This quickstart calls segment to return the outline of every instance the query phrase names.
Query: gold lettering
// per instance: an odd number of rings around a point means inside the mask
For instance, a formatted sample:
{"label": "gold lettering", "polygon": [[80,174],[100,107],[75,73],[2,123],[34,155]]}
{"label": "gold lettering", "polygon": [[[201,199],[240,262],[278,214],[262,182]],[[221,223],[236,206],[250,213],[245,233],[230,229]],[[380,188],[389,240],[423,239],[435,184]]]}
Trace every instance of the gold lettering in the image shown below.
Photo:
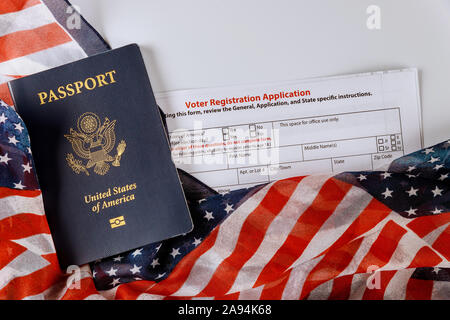
{"label": "gold lettering", "polygon": [[98,82],[98,86],[101,87],[104,85],[108,85],[109,83],[106,81],[105,80],[106,76],[103,74],[101,74],[96,76]]}
{"label": "gold lettering", "polygon": [[69,83],[66,87],[67,92],[68,90],[68,96],[73,96],[75,94],[75,90],[73,88],[73,84],[71,83],[70,85]]}
{"label": "gold lettering", "polygon": [[79,81],[78,81],[74,83],[77,93],[78,94],[82,93],[81,92],[81,90],[80,90],[83,86],[83,82]]}
{"label": "gold lettering", "polygon": [[67,95],[66,91],[65,91],[63,86],[60,86],[58,89],[59,97],[60,99],[64,99]]}
{"label": "gold lettering", "polygon": [[53,91],[54,90],[50,90],[49,95],[48,103],[50,103],[50,102],[59,100],[59,99]]}
{"label": "gold lettering", "polygon": [[[97,83],[94,78],[87,78],[85,81],[84,85],[88,90],[92,90],[96,88],[97,84]],[[88,86],[90,80],[92,83],[92,87]]]}
{"label": "gold lettering", "polygon": [[[37,94],[41,105],[45,105],[45,104],[69,97],[73,96],[76,94],[80,94],[84,91],[81,89],[85,88],[90,91],[98,88],[112,84],[117,82],[115,78],[116,70],[111,70],[111,71],[101,74],[95,76],[89,77],[82,81],[78,81],[61,86],[58,87],[55,91],[51,90],[47,92],[40,92]],[[57,94],[54,92],[57,91]]]}
{"label": "gold lettering", "polygon": [[104,73],[109,76],[111,81],[110,82],[110,83],[114,83],[116,82],[113,75],[114,74],[117,72],[114,70]]}
{"label": "gold lettering", "polygon": [[48,95],[46,92],[42,92],[38,93],[38,95],[40,100],[40,104],[42,105],[46,103],[44,100],[45,99],[49,96]]}

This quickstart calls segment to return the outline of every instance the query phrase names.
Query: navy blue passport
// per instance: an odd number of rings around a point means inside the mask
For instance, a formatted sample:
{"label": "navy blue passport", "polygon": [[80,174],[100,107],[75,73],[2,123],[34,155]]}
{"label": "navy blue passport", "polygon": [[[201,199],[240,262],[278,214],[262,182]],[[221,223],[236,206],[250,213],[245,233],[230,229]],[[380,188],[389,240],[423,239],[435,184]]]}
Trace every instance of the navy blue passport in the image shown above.
{"label": "navy blue passport", "polygon": [[79,265],[137,248],[141,246],[189,232],[192,228],[192,222],[177,172],[172,160],[168,142],[139,47],[135,44],[124,47],[13,81],[10,85],[17,111],[26,123],[29,133],[36,170],[43,196],[45,210],[61,267]]}

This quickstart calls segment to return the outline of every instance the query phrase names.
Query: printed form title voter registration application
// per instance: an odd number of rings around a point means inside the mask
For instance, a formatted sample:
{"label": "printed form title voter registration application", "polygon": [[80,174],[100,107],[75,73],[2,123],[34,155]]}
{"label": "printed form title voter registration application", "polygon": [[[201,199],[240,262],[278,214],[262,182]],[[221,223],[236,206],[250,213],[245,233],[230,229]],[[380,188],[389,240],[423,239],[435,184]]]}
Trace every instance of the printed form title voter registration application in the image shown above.
{"label": "printed form title voter registration application", "polygon": [[256,185],[290,177],[319,173],[334,173],[349,171],[383,170],[394,159],[422,148],[422,124],[417,69],[402,70],[303,80],[273,84],[188,90],[164,93],[157,96],[157,102],[166,115],[173,160],[177,166],[218,191],[223,192]]}

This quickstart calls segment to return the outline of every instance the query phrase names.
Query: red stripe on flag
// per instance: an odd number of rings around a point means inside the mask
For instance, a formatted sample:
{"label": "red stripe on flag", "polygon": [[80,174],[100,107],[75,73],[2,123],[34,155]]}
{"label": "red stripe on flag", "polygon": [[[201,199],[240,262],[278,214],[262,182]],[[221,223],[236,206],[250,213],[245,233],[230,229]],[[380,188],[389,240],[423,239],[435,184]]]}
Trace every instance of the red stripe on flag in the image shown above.
{"label": "red stripe on flag", "polygon": [[391,271],[382,271],[378,272],[378,275],[373,275],[379,277],[379,283],[380,287],[378,288],[372,288],[374,289],[366,288],[366,289],[362,298],[362,300],[383,300],[385,291],[388,285],[392,278],[396,273],[396,269]]}
{"label": "red stripe on flag", "polygon": [[289,278],[292,269],[290,269],[278,280],[272,283],[266,284],[263,289],[261,293],[260,300],[280,300],[281,298]]}
{"label": "red stripe on flag", "polygon": [[335,250],[328,252],[323,258],[311,271],[308,275],[301,292],[300,299],[305,299],[313,289],[326,282],[338,276],[349,264],[352,260],[356,252],[359,248],[364,238],[360,238],[349,243]]}
{"label": "red stripe on flag", "polygon": [[14,242],[7,240],[0,240],[0,269],[7,265],[18,256],[22,253],[27,250],[27,249],[20,245]]}
{"label": "red stripe on flag", "polygon": [[393,221],[388,221],[372,245],[369,251],[363,259],[357,269],[357,273],[366,273],[369,267],[381,267],[388,263],[393,254],[397,247],[400,240],[407,231]]}
{"label": "red stripe on flag", "polygon": [[328,299],[331,300],[347,300],[349,297],[351,292],[351,288],[353,277],[353,275],[345,275],[347,276],[342,276],[335,279],[334,278],[332,290]]}
{"label": "red stripe on flag", "polygon": [[226,294],[231,287],[243,265],[251,258],[256,251],[263,240],[269,226],[286,204],[295,190],[298,184],[304,177],[297,177],[276,182],[269,190],[265,197],[258,206],[247,218],[243,224],[235,247],[232,253],[219,265],[206,287],[199,294],[199,296],[214,296]]}
{"label": "red stripe on flag", "polygon": [[448,213],[444,213],[437,215],[433,215],[418,217],[413,220],[407,224],[407,227],[414,231],[418,236],[422,238],[437,228],[450,222],[450,212]]}
{"label": "red stripe on flag", "polygon": [[433,281],[429,280],[423,280],[411,278],[409,279],[406,290],[406,295],[405,299],[408,300],[430,300],[432,295],[433,283]]}
{"label": "red stripe on flag", "polygon": [[318,194],[310,206],[299,218],[285,241],[261,272],[254,286],[256,287],[275,280],[298,259],[326,220],[332,215],[336,208],[348,192],[353,186],[335,179],[331,178],[325,182]]}
{"label": "red stripe on flag", "polygon": [[0,3],[0,14],[4,14],[9,13],[20,11],[27,8],[41,3],[40,0],[1,0]]}
{"label": "red stripe on flag", "polygon": [[19,196],[23,197],[32,198],[39,196],[42,192],[39,190],[20,190],[3,187],[0,187],[0,199],[12,196]]}
{"label": "red stripe on flag", "polygon": [[12,240],[19,239],[32,236],[40,233],[51,234],[45,216],[41,216],[33,214],[17,214],[17,215],[4,219],[0,221],[0,239]]}
{"label": "red stripe on flag", "polygon": [[192,251],[187,255],[179,262],[171,273],[168,278],[156,284],[151,288],[149,289],[147,293],[168,296],[174,293],[181,287],[188,277],[194,265],[198,258],[211,248],[214,244],[216,240],[220,227],[216,227],[211,233],[196,249]]}
{"label": "red stripe on flag", "polygon": [[40,294],[58,282],[64,280],[64,278],[61,271],[55,254],[50,254],[41,256],[49,261],[49,265],[26,276],[14,278],[5,287],[0,290],[0,299],[5,300],[18,300],[30,296]]}
{"label": "red stripe on flag", "polygon": [[24,56],[56,46],[65,43],[72,41],[69,35],[56,23],[53,23],[30,30],[20,31],[8,34],[0,38],[0,62],[2,62]]}
{"label": "red stripe on flag", "polygon": [[140,295],[146,292],[149,288],[155,284],[155,282],[154,281],[150,281],[140,280],[141,281],[136,281],[125,284],[120,285],[117,290],[115,295],[115,299],[126,300],[136,300],[139,296]]}
{"label": "red stripe on flag", "polygon": [[409,268],[429,267],[434,266],[440,263],[442,260],[433,250],[428,247],[425,246],[420,249],[411,263],[408,267]]}
{"label": "red stripe on flag", "polygon": [[0,84],[0,99],[2,100],[7,104],[11,106],[13,105],[13,102],[12,97],[10,92],[9,87],[7,83],[4,83]]}
{"label": "red stripe on flag", "polygon": [[432,246],[432,247],[445,257],[448,260],[450,260],[450,226],[448,226],[440,235],[435,241]]}
{"label": "red stripe on flag", "polygon": [[367,232],[373,228],[385,218],[387,217],[392,210],[376,199],[372,199],[365,209],[359,215],[339,238],[326,250],[317,256],[325,254],[329,251],[333,250],[340,247],[345,244],[350,242]]}

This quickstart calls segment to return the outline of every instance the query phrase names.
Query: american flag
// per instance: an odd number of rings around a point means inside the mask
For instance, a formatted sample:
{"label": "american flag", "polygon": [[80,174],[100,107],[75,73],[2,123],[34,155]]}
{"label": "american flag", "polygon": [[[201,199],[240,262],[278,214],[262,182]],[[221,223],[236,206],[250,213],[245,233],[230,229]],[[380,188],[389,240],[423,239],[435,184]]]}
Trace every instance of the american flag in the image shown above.
{"label": "american flag", "polygon": [[[184,172],[180,174],[194,223],[194,230],[188,234],[140,248],[84,266],[74,275],[64,274],[59,267],[36,179],[26,126],[12,108],[1,102],[0,112],[0,299],[450,299],[450,191],[450,140],[403,157],[393,162],[387,171],[349,172],[336,175],[318,175],[292,178],[219,195]],[[4,81],[36,72],[109,49],[98,34],[82,19],[82,30],[69,30],[63,22],[69,10],[65,1],[11,0],[0,2],[0,79]],[[11,105],[7,88],[4,84],[0,97]]]}

